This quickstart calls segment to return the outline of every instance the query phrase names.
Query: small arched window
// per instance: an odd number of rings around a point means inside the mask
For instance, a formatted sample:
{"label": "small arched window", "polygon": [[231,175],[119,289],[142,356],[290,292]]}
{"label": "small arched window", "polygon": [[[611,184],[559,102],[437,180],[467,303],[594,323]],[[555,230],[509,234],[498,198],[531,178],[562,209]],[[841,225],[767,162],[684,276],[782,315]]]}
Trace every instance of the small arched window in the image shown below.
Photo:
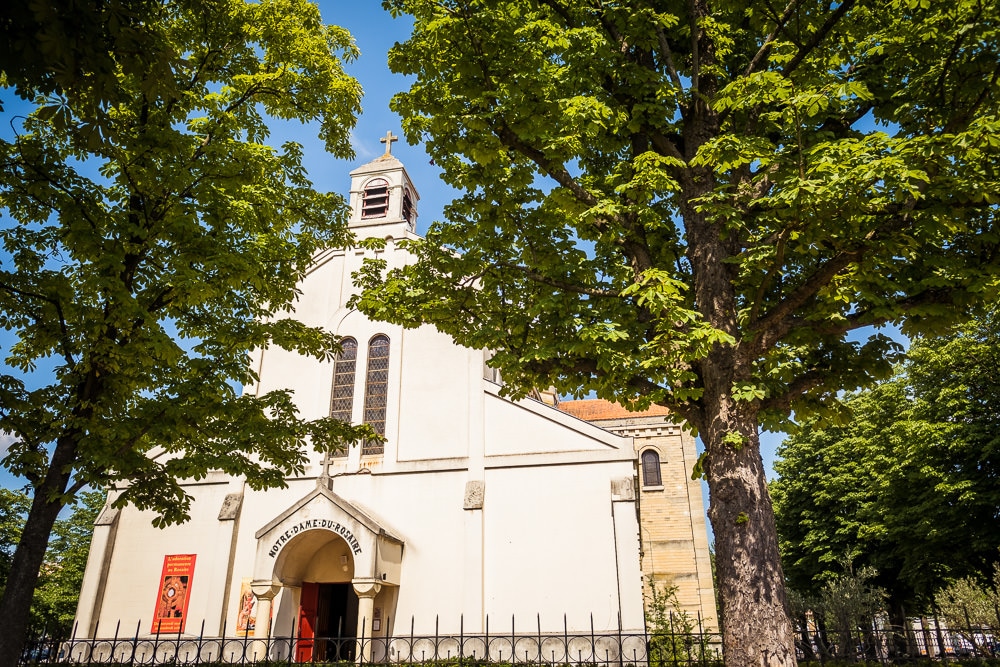
{"label": "small arched window", "polygon": [[[330,416],[341,421],[350,422],[352,418],[357,354],[357,341],[352,338],[341,339],[341,351],[337,356],[334,362],[334,368],[331,397]],[[347,450],[345,449],[334,456],[347,456]]]}
{"label": "small arched window", "polygon": [[[369,340],[365,394],[364,417],[363,422],[370,425],[379,435],[384,436],[386,416],[388,373],[390,344],[387,336],[380,334]],[[362,455],[382,454],[384,449],[382,441],[365,441],[362,447]]]}
{"label": "small arched window", "polygon": [[363,193],[362,212],[362,218],[377,218],[386,216],[388,207],[389,189],[389,183],[384,179],[378,178],[371,181],[366,185]]}
{"label": "small arched window", "polygon": [[641,454],[641,460],[643,487],[658,487],[662,486],[661,472],[660,467],[660,458],[657,452],[651,449],[648,449]]}
{"label": "small arched window", "polygon": [[402,217],[412,226],[414,222],[414,209],[411,195],[408,188],[404,188],[402,204]]}

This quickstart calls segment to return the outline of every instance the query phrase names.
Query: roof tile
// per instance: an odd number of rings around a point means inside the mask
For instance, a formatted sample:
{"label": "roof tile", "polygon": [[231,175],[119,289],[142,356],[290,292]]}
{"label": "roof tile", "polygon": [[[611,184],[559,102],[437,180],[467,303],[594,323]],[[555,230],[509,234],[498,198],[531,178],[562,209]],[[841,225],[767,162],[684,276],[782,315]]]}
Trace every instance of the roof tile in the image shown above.
{"label": "roof tile", "polygon": [[643,411],[631,411],[617,403],[601,399],[583,399],[585,400],[562,401],[558,402],[558,408],[567,413],[584,420],[593,421],[617,419],[635,417],[665,416],[671,413],[667,408],[655,404]]}

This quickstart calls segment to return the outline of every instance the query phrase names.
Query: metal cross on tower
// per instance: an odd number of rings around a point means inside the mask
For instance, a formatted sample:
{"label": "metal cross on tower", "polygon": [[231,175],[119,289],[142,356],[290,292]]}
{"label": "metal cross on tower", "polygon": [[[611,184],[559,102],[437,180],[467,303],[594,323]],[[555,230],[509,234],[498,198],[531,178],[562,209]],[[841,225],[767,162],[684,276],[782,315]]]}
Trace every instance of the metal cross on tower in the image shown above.
{"label": "metal cross on tower", "polygon": [[386,144],[386,150],[385,155],[391,155],[391,148],[392,142],[398,141],[399,137],[393,135],[390,129],[384,137],[380,138],[380,142]]}

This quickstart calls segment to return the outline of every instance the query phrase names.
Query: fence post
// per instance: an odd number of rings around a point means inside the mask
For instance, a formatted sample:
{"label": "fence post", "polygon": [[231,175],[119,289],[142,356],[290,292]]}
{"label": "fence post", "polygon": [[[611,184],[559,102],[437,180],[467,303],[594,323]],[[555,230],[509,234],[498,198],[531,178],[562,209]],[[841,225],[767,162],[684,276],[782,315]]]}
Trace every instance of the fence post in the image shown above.
{"label": "fence post", "polygon": [[141,619],[137,621],[136,629],[132,641],[132,649],[131,653],[130,662],[134,662],[137,649],[138,638],[141,626]]}
{"label": "fence post", "polygon": [[363,666],[365,658],[365,635],[368,618],[363,616],[362,621],[362,627],[361,638],[359,647],[360,651],[360,655],[358,658],[358,664]]}
{"label": "fence post", "polygon": [[591,654],[591,659],[595,664],[597,659],[596,648],[595,634],[594,629],[593,614],[591,611],[590,616]]}
{"label": "fence post", "polygon": [[933,611],[934,611],[934,619],[937,642],[938,642],[938,655],[943,661],[947,662],[947,655],[944,637],[941,626],[941,623],[938,614],[938,609],[935,603]]}
{"label": "fence post", "polygon": [[111,654],[109,657],[108,662],[113,661],[115,648],[117,647],[117,642],[119,634],[120,628],[121,618],[116,623],[116,627],[115,631],[111,645]]}
{"label": "fence post", "polygon": [[390,654],[390,646],[394,632],[392,632],[393,627],[391,617],[387,613],[385,624],[386,631],[385,646],[385,658],[388,665],[392,660]]}
{"label": "fence post", "polygon": [[703,666],[706,665],[706,657],[705,652],[706,644],[704,634],[704,629],[700,609],[696,611],[696,616],[698,628],[697,645],[698,645],[699,661]]}
{"label": "fence post", "polygon": [[567,616],[564,611],[564,658],[568,665],[570,658],[568,643],[568,625]]}
{"label": "fence post", "polygon": [[[246,664],[247,658],[247,645],[249,633],[244,631],[243,636],[242,649],[241,664]],[[255,626],[255,634],[257,631],[257,626],[259,626],[259,622]]]}
{"label": "fence post", "polygon": [[196,650],[195,663],[196,665],[200,664],[200,654],[202,649],[204,636],[205,619],[203,618],[200,628],[198,639],[196,643]]}
{"label": "fence post", "polygon": [[537,630],[537,638],[538,662],[542,663],[544,660],[542,652],[542,640],[541,631],[540,616],[540,612],[536,612]]}
{"label": "fence post", "polygon": [[89,643],[88,660],[88,664],[92,662],[93,655],[93,651],[96,644],[96,638],[99,632],[100,621],[99,618],[94,627],[94,631]]}
{"label": "fence post", "polygon": [[624,661],[624,650],[622,636],[622,615],[620,609],[618,610],[617,617],[618,624],[617,631],[618,657],[618,663],[619,667],[623,667]]}
{"label": "fence post", "polygon": [[515,616],[512,612],[511,640],[511,665],[516,664],[517,655],[516,654],[515,622]]}
{"label": "fence post", "polygon": [[674,626],[674,616],[672,610],[668,616],[670,631],[670,651],[675,667],[678,665],[678,647],[675,629]]}

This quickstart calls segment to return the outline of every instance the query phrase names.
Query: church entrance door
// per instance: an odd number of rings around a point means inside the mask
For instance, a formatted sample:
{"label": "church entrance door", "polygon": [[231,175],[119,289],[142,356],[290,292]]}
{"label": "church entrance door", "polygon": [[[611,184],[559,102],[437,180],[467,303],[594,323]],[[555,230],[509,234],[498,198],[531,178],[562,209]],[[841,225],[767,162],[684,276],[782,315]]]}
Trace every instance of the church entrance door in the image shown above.
{"label": "church entrance door", "polygon": [[303,582],[299,610],[299,639],[296,652],[296,661],[301,662],[330,661],[353,661],[357,652],[356,631],[358,620],[358,598],[351,583],[333,583]]}

